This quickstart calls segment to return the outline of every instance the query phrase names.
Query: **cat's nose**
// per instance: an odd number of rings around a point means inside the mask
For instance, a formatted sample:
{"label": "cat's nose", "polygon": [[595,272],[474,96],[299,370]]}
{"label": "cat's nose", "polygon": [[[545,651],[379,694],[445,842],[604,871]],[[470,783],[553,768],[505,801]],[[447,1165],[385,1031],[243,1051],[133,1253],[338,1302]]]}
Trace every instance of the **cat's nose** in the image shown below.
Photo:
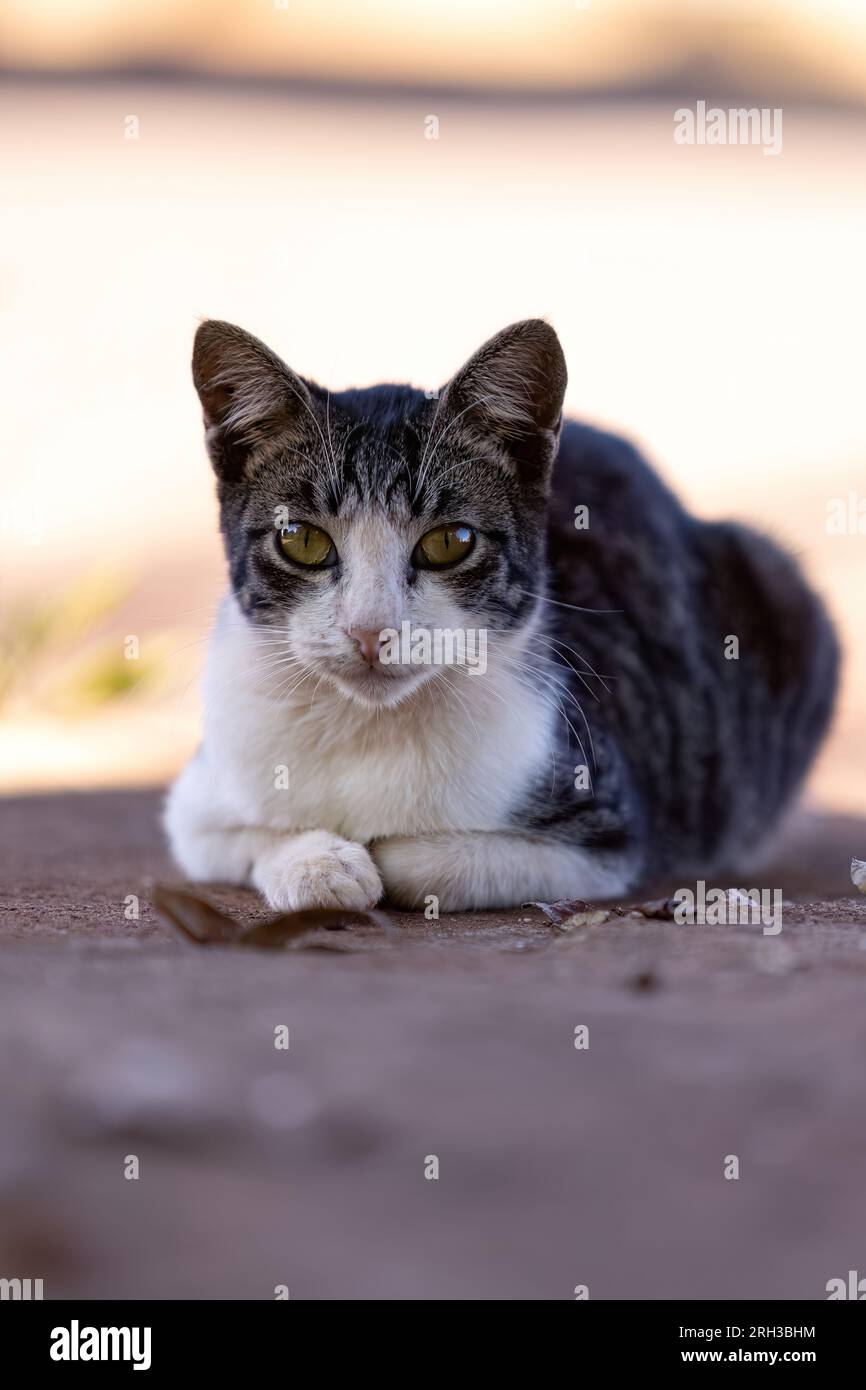
{"label": "cat's nose", "polygon": [[371,666],[377,664],[381,647],[380,630],[349,628],[348,633],[349,637],[355,642],[362,657]]}

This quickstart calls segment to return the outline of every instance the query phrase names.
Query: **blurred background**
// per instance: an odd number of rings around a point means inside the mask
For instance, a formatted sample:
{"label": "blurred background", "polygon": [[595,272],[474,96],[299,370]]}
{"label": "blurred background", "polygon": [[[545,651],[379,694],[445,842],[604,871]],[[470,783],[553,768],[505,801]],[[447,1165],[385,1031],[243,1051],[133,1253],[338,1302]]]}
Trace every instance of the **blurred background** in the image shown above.
{"label": "blurred background", "polygon": [[[847,662],[840,717],[810,787],[813,801],[842,810],[862,809],[866,739],[866,416],[863,411],[866,213],[866,6],[863,0],[281,0],[4,0],[0,12],[0,587],[0,791],[164,783],[195,746],[199,718],[197,676],[224,573],[211,482],[188,365],[193,331],[203,315],[233,319],[266,340],[299,371],[336,388],[388,379],[438,386],[487,335],[520,316],[545,315],[560,332],[570,366],[569,412],[631,435],[699,514],[749,519],[793,548],[828,599],[845,638]],[[676,145],[673,112],[702,100],[711,106],[783,109],[783,150],[770,157],[757,145]]]}

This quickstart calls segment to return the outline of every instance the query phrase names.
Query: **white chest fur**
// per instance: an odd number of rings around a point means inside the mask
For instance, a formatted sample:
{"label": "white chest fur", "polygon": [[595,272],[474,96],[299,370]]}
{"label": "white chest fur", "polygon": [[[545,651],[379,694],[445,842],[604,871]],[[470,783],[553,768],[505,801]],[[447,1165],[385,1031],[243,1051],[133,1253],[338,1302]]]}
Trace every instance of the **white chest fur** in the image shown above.
{"label": "white chest fur", "polygon": [[233,823],[289,830],[326,829],[354,841],[455,830],[495,830],[508,826],[510,813],[529,790],[549,783],[551,727],[557,712],[515,667],[513,654],[506,663],[491,658],[483,675],[456,670],[421,687],[395,709],[368,710],[353,703],[324,683],[305,682],[288,698],[272,699],[251,672],[249,648],[237,623],[221,623],[214,636],[204,685],[205,719],[203,757],[198,782],[208,787],[214,803]]}

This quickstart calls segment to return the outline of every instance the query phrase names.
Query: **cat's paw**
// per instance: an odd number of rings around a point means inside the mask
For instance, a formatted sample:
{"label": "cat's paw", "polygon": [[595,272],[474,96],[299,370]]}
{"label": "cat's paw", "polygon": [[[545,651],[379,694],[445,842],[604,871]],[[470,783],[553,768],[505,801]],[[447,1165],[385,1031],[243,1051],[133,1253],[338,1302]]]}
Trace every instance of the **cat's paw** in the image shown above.
{"label": "cat's paw", "polygon": [[372,908],[383,894],[382,882],[371,857],[363,846],[325,831],[313,831],[280,840],[261,854],[253,866],[251,881],[264,895],[271,907],[288,911],[314,907],[338,907],[361,909]]}

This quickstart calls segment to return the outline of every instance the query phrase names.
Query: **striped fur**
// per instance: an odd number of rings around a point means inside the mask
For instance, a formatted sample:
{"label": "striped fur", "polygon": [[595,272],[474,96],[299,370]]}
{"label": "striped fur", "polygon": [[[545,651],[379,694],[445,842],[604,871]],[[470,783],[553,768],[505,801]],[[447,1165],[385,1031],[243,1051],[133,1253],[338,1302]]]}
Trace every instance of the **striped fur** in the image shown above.
{"label": "striped fur", "polygon": [[[543,897],[624,893],[645,877],[690,869],[709,873],[770,831],[801,781],[831,717],[838,659],[832,626],[791,560],[770,541],[744,528],[690,518],[636,451],[618,438],[561,419],[566,367],[554,330],[532,319],[492,338],[433,398],[404,385],[330,393],[293,372],[255,338],[232,326],[208,321],[197,334],[193,365],[216,479],[231,584],[208,664],[204,744],[170,796],[166,819],[176,854],[190,876],[252,882],[277,906],[374,901],[384,890],[393,901],[421,906],[432,894],[442,907],[494,906]],[[361,669],[350,630],[398,627],[403,620],[429,628],[483,628],[489,635],[489,669],[485,677],[421,667],[383,677]],[[308,520],[333,537],[339,562],[313,573],[290,564],[281,552],[275,518]],[[441,574],[417,569],[410,558],[420,537],[442,522],[468,524],[477,538],[468,559]],[[576,507],[587,507],[587,527],[575,527]],[[275,786],[275,768],[286,766],[288,786]]]}

